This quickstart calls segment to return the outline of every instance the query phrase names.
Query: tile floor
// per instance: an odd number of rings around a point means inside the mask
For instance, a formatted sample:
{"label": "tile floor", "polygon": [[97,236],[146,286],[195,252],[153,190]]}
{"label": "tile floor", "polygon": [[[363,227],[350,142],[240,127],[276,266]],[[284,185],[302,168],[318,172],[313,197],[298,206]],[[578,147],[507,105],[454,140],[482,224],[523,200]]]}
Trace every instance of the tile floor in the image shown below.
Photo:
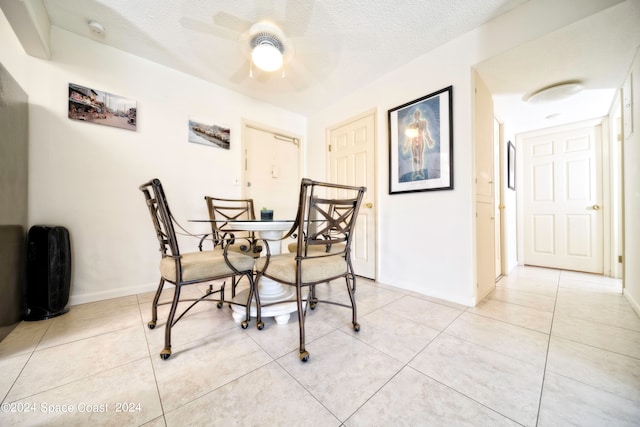
{"label": "tile floor", "polygon": [[[285,326],[268,319],[262,332],[252,325],[245,331],[233,323],[228,307],[219,310],[213,305],[199,304],[174,328],[172,357],[164,362],[158,355],[163,346],[163,324],[149,331],[151,293],[76,306],[63,316],[45,321],[20,323],[0,344],[0,425],[110,425],[181,426],[185,425],[248,426],[451,426],[455,425],[600,426],[640,426],[640,320],[619,291],[620,281],[592,275],[522,266],[499,282],[495,291],[474,309],[460,306],[399,289],[359,279],[357,293],[361,332],[352,332],[348,310],[325,304],[310,313],[307,322],[309,363],[300,362],[297,352],[297,323],[294,316]],[[341,285],[322,289],[338,298],[346,295]],[[190,292],[202,291],[193,285]]]}

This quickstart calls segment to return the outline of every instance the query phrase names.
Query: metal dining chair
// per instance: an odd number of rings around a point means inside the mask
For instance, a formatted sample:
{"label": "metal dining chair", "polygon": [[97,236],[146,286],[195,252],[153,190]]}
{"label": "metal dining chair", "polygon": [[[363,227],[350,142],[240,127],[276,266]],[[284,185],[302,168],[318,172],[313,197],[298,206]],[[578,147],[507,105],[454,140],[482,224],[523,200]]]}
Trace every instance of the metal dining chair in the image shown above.
{"label": "metal dining chair", "polygon": [[[205,196],[211,227],[214,247],[218,246],[227,250],[244,254],[258,259],[262,251],[262,246],[258,244],[254,231],[242,231],[232,230],[229,226],[229,221],[248,220],[256,220],[253,199],[236,199],[220,198]],[[235,297],[237,282],[234,276],[232,279],[232,297]]]}
{"label": "metal dining chair", "polygon": [[[320,182],[304,179],[301,183],[297,216],[293,226],[283,239],[296,235],[297,239],[295,252],[272,256],[268,250],[266,255],[256,260],[256,279],[254,286],[258,287],[261,278],[266,277],[283,284],[295,287],[299,329],[299,350],[301,361],[306,362],[309,358],[309,353],[305,347],[305,323],[307,306],[314,310],[319,303],[327,303],[351,309],[353,330],[359,331],[354,293],[356,279],[351,260],[351,247],[357,216],[366,187],[359,187]],[[332,280],[344,278],[349,298],[349,303],[332,300],[320,300],[316,294],[316,285],[325,282],[332,285]],[[261,324],[261,305],[258,292],[254,292],[257,302],[257,323]],[[306,296],[302,291],[307,288]]]}
{"label": "metal dining chair", "polygon": [[[225,302],[236,304],[232,301],[224,301],[224,283],[217,289],[210,283],[207,291],[200,298],[180,299],[182,286],[210,282],[221,279],[240,277],[245,277],[249,280],[250,288],[247,302],[240,304],[246,306],[246,315],[241,327],[246,328],[250,319],[250,305],[253,295],[253,275],[254,257],[230,251],[223,245],[213,250],[184,253],[180,251],[175,229],[181,230],[185,235],[197,238],[201,237],[190,234],[176,222],[171,212],[160,180],[154,179],[138,187],[143,192],[160,246],[161,258],[159,267],[161,277],[152,305],[152,320],[147,324],[150,329],[156,328],[158,305],[172,304],[165,326],[165,346],[159,355],[166,360],[171,356],[171,330],[176,324],[193,306],[202,301],[212,301],[217,303],[217,307],[221,308]],[[174,284],[174,294],[171,302],[159,303],[160,297],[166,282]],[[191,304],[176,317],[179,302],[191,302]],[[215,294],[219,294],[219,298],[209,298]]]}

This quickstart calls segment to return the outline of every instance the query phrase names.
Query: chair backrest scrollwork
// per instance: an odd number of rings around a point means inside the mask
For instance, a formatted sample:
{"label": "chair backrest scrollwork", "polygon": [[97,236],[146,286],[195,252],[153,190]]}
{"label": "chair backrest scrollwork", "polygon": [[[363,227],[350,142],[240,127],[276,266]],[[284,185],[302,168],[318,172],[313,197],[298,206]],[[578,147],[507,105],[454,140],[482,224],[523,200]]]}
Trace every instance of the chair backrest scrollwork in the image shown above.
{"label": "chair backrest scrollwork", "polygon": [[176,236],[174,225],[174,221],[161,183],[159,179],[154,179],[138,187],[145,196],[146,201],[156,233],[163,257],[168,256],[180,257],[180,253]]}
{"label": "chair backrest scrollwork", "polygon": [[[290,233],[297,233],[298,239],[298,257],[305,257],[312,253],[315,257],[321,252],[333,256],[337,255],[348,256],[350,249],[359,210],[366,188],[346,185],[318,182],[306,179],[302,179],[298,212],[295,226]],[[324,246],[324,251],[314,251],[312,249]],[[336,246],[340,250],[335,250]]]}
{"label": "chair backrest scrollwork", "polygon": [[214,246],[218,245],[222,242],[226,242],[230,244],[234,243],[235,238],[249,239],[250,241],[254,240],[254,232],[241,232],[229,230],[227,221],[236,220],[255,220],[255,215],[253,199],[230,199],[205,196],[211,222]]}

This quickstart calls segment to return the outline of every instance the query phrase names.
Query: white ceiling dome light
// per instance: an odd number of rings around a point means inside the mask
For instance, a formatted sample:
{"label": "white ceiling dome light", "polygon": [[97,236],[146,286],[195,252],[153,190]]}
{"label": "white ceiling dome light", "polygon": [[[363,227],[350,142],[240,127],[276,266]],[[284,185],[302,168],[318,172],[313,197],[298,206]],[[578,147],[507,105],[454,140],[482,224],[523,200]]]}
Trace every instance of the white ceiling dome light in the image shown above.
{"label": "white ceiling dome light", "polygon": [[545,87],[523,97],[523,100],[531,104],[543,104],[563,100],[572,96],[582,91],[584,87],[582,83],[578,81],[567,82],[559,83]]}
{"label": "white ceiling dome light", "polygon": [[260,69],[268,72],[272,72],[282,68],[285,53],[288,49],[284,35],[280,29],[271,23],[262,22],[253,25],[249,31],[249,38],[252,62]]}

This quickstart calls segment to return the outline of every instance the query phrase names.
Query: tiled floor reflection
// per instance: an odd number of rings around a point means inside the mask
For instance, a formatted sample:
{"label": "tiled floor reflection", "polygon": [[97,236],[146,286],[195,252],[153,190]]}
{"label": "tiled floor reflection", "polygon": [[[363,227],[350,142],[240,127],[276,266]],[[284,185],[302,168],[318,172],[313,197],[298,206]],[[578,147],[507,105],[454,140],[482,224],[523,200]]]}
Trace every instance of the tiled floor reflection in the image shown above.
{"label": "tiled floor reflection", "polygon": [[[199,303],[173,330],[173,355],[165,362],[158,357],[164,341],[164,321],[169,307],[161,307],[158,328],[148,330],[152,293],[72,307],[65,316],[38,322],[22,322],[0,344],[0,426],[78,425],[145,426],[367,426],[636,426],[640,424],[640,320],[620,292],[620,282],[600,276],[521,266],[498,282],[496,290],[476,307],[469,308],[361,279],[356,293],[361,332],[352,331],[349,310],[322,304],[307,315],[307,348],[312,356],[306,365],[297,358],[298,328],[295,314],[284,326],[265,318],[266,329],[258,332],[253,321],[245,331],[233,322],[229,309]],[[318,289],[318,294],[348,298],[341,284]],[[193,285],[184,291],[198,296],[203,289]]]}

